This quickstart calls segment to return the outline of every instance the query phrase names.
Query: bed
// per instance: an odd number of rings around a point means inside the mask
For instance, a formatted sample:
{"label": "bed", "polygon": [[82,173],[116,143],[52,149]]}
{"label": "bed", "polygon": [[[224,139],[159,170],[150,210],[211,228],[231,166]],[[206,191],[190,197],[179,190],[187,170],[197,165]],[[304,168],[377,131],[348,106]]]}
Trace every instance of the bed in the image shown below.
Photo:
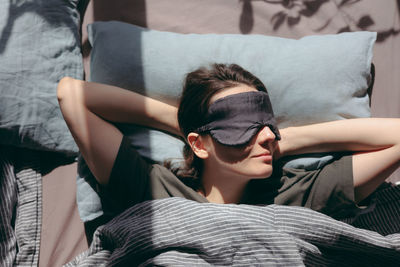
{"label": "bed", "polygon": [[[178,57],[168,58],[168,62],[159,62],[160,57],[156,53],[159,49],[176,48],[175,55],[191,60],[185,52],[189,44],[198,43],[195,39],[187,40],[186,33],[207,34],[207,43],[215,56],[220,43],[211,45],[209,38],[222,43],[218,36],[228,34],[239,44],[229,48],[238,53],[224,54],[221,60],[229,59],[252,65],[269,73],[286,71],[271,65],[267,68],[255,59],[251,62],[245,62],[246,58],[237,58],[237,54],[244,50],[249,52],[262,51],[260,46],[243,49],[261,41],[253,40],[255,33],[264,37],[280,37],[286,40],[267,39],[271,42],[280,42],[291,51],[297,51],[287,42],[286,38],[303,40],[302,47],[315,44],[315,39],[299,39],[306,36],[325,37],[334,33],[336,42],[338,33],[366,31],[377,33],[375,37],[367,36],[365,53],[374,54],[372,59],[354,60],[349,63],[363,64],[363,72],[359,74],[363,91],[350,94],[357,97],[354,103],[362,106],[348,116],[400,117],[400,58],[398,48],[400,44],[400,1],[386,1],[382,4],[372,0],[295,1],[239,0],[202,1],[176,0],[167,1],[143,0],[110,2],[101,0],[93,1],[78,0],[62,1],[1,1],[0,40],[0,57],[2,61],[0,68],[0,90],[2,97],[0,106],[1,166],[1,185],[7,192],[2,191],[1,202],[5,204],[6,194],[8,200],[7,213],[1,229],[2,243],[11,241],[4,266],[61,266],[88,249],[92,236],[94,225],[98,225],[98,209],[95,204],[86,209],[87,213],[78,208],[76,194],[82,192],[77,183],[77,176],[84,176],[85,169],[78,157],[78,151],[63,121],[56,102],[55,87],[58,80],[64,76],[110,83],[128,81],[132,84],[116,84],[124,87],[145,84],[147,91],[141,92],[173,102],[177,98],[176,83],[166,83],[164,93],[156,89],[161,86],[154,82],[154,73],[163,73],[163,69],[150,67],[169,63],[175,68]],[[123,33],[114,44],[113,53],[119,50],[124,52],[118,60],[105,54],[105,49],[113,45],[112,41],[105,42],[101,33],[111,34]],[[110,31],[110,23],[86,27],[96,21],[116,21],[119,31]],[[121,62],[132,65],[134,71],[125,74],[121,67],[114,65]],[[134,48],[141,47],[141,54],[128,54],[127,45]],[[152,153],[144,148],[142,153],[157,161],[159,153]],[[396,171],[389,180],[395,183],[400,181],[400,171]],[[337,57],[328,70],[335,74],[332,67],[343,63]],[[285,62],[295,62],[300,53],[295,52]],[[337,98],[332,108],[345,104],[345,99]],[[316,67],[298,64],[294,66],[294,70]],[[271,47],[263,57],[272,57],[276,55]],[[283,82],[278,79],[267,82],[272,87]],[[120,39],[139,33],[140,39]],[[352,55],[362,49],[355,42]],[[202,50],[191,45],[197,54],[200,59]],[[47,60],[49,65],[40,65],[40,70],[33,67]],[[294,105],[293,102],[283,102],[281,106]],[[37,50],[39,58],[29,57]],[[131,62],[124,61],[125,56],[136,60]],[[315,59],[315,54],[311,53],[307,57]],[[333,56],[339,51],[332,47]],[[322,63],[333,59],[321,58]],[[171,37],[166,32],[179,34]],[[177,74],[184,70],[174,68]],[[322,163],[320,159],[313,165]],[[183,51],[180,56],[176,51]]]}

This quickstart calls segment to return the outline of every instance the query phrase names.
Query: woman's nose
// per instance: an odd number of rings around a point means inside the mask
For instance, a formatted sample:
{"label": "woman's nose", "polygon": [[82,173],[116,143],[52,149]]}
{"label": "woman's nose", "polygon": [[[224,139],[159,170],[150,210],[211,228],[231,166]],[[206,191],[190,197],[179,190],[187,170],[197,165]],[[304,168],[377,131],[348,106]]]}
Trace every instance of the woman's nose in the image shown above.
{"label": "woman's nose", "polygon": [[276,135],[273,132],[268,126],[264,126],[259,132],[258,134],[258,138],[257,138],[259,143],[263,143],[273,141],[276,139]]}

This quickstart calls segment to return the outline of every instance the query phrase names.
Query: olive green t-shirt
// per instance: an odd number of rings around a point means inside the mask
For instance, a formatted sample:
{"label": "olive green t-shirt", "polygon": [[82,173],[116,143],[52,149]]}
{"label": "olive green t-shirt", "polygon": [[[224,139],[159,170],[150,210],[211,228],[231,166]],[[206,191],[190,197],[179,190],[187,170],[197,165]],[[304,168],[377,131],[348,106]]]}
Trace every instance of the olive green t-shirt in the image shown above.
{"label": "olive green t-shirt", "polygon": [[[249,182],[241,203],[246,204],[275,204],[303,206],[338,217],[349,206],[354,205],[354,194],[352,164],[352,156],[342,156],[319,170],[290,169],[274,166],[274,172],[271,177],[264,179],[256,179]],[[110,176],[109,184],[100,190],[104,211],[109,214],[117,214],[133,205],[144,201],[169,197],[180,197],[199,202],[208,202],[208,200],[183,182],[168,169],[158,164],[151,164],[142,158],[131,144],[130,138],[124,135]]]}

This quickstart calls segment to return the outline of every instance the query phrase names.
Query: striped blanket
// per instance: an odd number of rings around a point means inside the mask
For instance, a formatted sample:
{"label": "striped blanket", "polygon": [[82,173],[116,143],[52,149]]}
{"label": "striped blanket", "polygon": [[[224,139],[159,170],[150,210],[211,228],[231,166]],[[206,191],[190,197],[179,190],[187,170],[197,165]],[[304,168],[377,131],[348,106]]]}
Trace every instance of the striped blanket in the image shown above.
{"label": "striped blanket", "polygon": [[41,230],[42,192],[41,188],[42,184],[42,177],[39,171],[40,165],[37,154],[27,151],[23,151],[13,148],[4,146],[0,146],[0,266],[4,267],[13,266],[37,266],[39,258],[40,238]]}
{"label": "striped blanket", "polygon": [[219,266],[400,266],[400,234],[382,235],[368,230],[360,229],[305,208],[274,205],[264,206],[234,205],[225,205],[206,203],[199,203],[179,198],[170,198],[166,199],[149,201],[130,208],[96,231],[90,248],[65,266]]}

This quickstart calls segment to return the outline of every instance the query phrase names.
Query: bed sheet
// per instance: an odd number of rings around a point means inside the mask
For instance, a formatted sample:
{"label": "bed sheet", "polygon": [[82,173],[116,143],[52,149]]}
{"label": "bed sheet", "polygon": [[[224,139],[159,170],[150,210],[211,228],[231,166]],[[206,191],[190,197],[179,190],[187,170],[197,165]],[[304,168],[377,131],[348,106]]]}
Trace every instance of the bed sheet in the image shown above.
{"label": "bed sheet", "polygon": [[[119,20],[154,29],[185,33],[217,33],[262,34],[285,37],[298,38],[306,35],[335,33],[344,31],[369,30],[378,32],[378,39],[374,49],[374,56],[373,61],[376,67],[376,76],[374,89],[372,97],[372,114],[376,117],[400,117],[400,50],[400,0],[385,1],[363,0],[356,1],[334,0],[330,1],[320,0],[309,1],[227,0],[216,1],[212,0],[171,0],[167,1],[147,0],[123,0],[115,2],[104,0],[95,0],[89,4],[84,20],[82,38],[86,77],[90,76],[89,61],[90,48],[87,41],[86,25],[94,21],[103,20]],[[68,214],[77,214],[77,208],[74,200],[75,190],[76,165],[71,165],[44,177],[43,184],[44,205],[43,218],[41,266],[52,266],[52,263],[63,261],[70,257],[65,255],[65,251],[72,251],[77,243],[82,250],[87,245],[82,239],[83,224],[76,215],[70,216],[64,216]],[[65,225],[71,223],[77,225],[79,230],[67,236],[70,241],[66,241],[66,230],[62,227],[52,228],[51,225]],[[400,181],[400,170],[391,177],[392,181]],[[51,244],[58,243],[66,245],[51,250]],[[65,199],[54,192],[65,194]]]}
{"label": "bed sheet", "polygon": [[76,163],[61,166],[44,175],[42,180],[43,190],[42,222],[39,266],[47,267],[48,266],[60,266],[66,263],[72,259],[78,254],[86,250],[88,246],[88,243],[85,232],[85,228],[79,216],[76,204],[76,186],[75,181],[76,171]]}

